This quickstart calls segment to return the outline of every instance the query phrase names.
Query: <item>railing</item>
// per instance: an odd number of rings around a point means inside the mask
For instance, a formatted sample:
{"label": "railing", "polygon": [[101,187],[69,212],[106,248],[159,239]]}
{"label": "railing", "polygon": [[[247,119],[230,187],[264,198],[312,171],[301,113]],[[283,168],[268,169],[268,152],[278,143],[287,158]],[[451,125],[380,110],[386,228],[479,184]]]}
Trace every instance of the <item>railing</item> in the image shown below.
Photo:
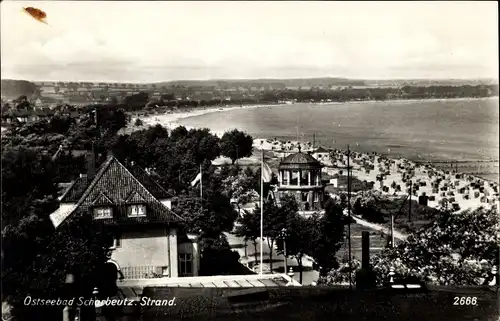
{"label": "railing", "polygon": [[162,271],[164,267],[160,266],[136,266],[132,267],[120,267],[125,279],[135,279],[154,278],[158,278],[165,277]]}

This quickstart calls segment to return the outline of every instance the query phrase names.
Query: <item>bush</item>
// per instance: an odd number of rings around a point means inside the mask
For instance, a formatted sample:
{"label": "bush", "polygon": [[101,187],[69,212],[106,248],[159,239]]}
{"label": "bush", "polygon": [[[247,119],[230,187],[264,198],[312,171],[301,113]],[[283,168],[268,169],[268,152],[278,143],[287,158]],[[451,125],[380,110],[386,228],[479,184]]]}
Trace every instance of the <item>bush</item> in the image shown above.
{"label": "bush", "polygon": [[354,285],[356,281],[356,275],[357,271],[361,269],[361,261],[354,259],[352,259],[351,267],[349,266],[349,262],[345,262],[341,264],[339,268],[331,270],[325,277],[320,277],[318,280],[318,284],[323,285],[336,285],[349,283],[350,279],[349,278],[349,270],[351,273],[351,279]]}
{"label": "bush", "polygon": [[379,283],[385,281],[391,266],[395,269],[396,275],[401,278],[410,277],[415,277],[420,280],[440,285],[481,285],[488,276],[493,265],[498,265],[500,221],[496,212],[480,209],[472,212],[468,211],[457,213],[444,213],[431,224],[410,235],[407,240],[401,243],[395,248],[386,249],[373,259],[372,263]]}
{"label": "bush", "polygon": [[139,118],[137,118],[134,124],[134,125],[138,127],[143,125],[143,121]]}

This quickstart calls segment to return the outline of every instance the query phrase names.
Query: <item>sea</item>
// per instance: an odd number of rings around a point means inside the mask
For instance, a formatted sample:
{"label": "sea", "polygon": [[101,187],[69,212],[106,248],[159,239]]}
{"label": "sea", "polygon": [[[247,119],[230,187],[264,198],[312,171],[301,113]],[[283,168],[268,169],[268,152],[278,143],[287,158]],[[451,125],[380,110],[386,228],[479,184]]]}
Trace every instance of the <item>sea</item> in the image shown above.
{"label": "sea", "polygon": [[416,161],[431,162],[437,167],[454,169],[479,176],[492,181],[499,182],[499,102],[498,97],[483,99],[415,100],[375,102],[355,102],[324,104],[302,103],[254,108],[233,109],[185,118],[178,121],[180,125],[208,128],[217,132],[223,132],[235,128],[246,132],[257,138],[275,138],[284,140],[315,141],[316,145],[332,148],[346,149],[348,144],[351,150],[366,153],[374,152],[396,158],[401,157]]}

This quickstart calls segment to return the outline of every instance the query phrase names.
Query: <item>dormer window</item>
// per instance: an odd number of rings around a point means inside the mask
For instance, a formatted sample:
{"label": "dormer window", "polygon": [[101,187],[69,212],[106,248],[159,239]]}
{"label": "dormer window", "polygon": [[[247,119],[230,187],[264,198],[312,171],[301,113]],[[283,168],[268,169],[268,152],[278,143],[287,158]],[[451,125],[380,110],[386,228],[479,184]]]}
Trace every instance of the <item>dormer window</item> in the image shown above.
{"label": "dormer window", "polygon": [[144,205],[131,205],[130,208],[129,213],[129,217],[142,217],[146,216],[146,206]]}
{"label": "dormer window", "polygon": [[112,218],[112,209],[109,207],[100,207],[94,209],[94,218],[97,219],[107,219]]}

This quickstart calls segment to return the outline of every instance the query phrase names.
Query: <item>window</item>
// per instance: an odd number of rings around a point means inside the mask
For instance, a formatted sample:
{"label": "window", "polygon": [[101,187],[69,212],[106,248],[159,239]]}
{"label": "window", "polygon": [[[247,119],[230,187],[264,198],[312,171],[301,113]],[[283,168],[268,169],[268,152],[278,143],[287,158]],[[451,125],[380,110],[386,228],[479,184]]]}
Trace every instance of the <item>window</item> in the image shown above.
{"label": "window", "polygon": [[186,253],[180,253],[179,256],[179,275],[182,276],[192,276],[193,272],[192,271],[192,254]]}
{"label": "window", "polygon": [[288,171],[281,171],[282,183],[284,185],[288,185]]}
{"label": "window", "polygon": [[98,208],[94,209],[94,218],[97,219],[105,219],[112,218],[112,209],[108,207],[103,207],[105,208]]}
{"label": "window", "polygon": [[301,185],[308,185],[308,176],[309,171],[305,170],[301,170],[303,171],[300,171],[301,181]]}
{"label": "window", "polygon": [[293,171],[292,170],[291,175],[290,185],[298,185],[299,172],[297,171]]}
{"label": "window", "polygon": [[314,200],[312,201],[316,202],[319,202],[319,193],[316,193],[315,191],[314,196]]}
{"label": "window", "polygon": [[114,239],[113,245],[116,249],[117,248],[121,247],[121,237],[120,235],[116,235]]}
{"label": "window", "polygon": [[168,266],[165,266],[161,268],[162,272],[162,275],[165,276],[169,276],[169,270]]}
{"label": "window", "polygon": [[130,208],[129,217],[142,217],[146,216],[146,207],[143,205],[132,205]]}

